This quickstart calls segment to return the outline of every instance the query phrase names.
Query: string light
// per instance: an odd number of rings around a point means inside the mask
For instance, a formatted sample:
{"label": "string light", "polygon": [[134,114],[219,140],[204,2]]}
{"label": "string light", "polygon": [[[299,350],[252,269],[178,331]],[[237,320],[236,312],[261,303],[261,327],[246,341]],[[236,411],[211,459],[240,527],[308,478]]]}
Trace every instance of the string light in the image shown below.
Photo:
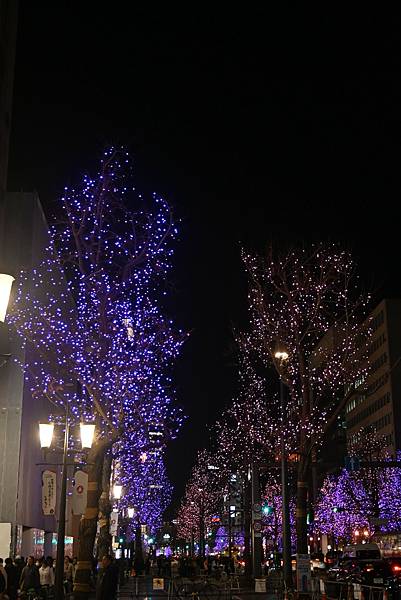
{"label": "string light", "polygon": [[[174,391],[169,373],[186,336],[175,329],[170,319],[165,316],[160,300],[163,296],[173,254],[172,244],[178,235],[168,203],[154,193],[148,201],[134,190],[130,157],[123,148],[110,148],[103,154],[100,171],[96,177],[84,176],[82,186],[65,189],[49,232],[50,242],[39,265],[21,274],[16,298],[9,321],[26,343],[26,361],[23,365],[35,401],[45,397],[55,406],[53,421],[61,421],[60,411],[68,402],[72,423],[91,422],[96,424],[95,443],[105,439],[113,446],[113,455],[118,455],[119,473],[126,497],[144,519],[148,518],[144,504],[156,505],[157,499],[140,497],[142,483],[152,477],[161,481],[168,497],[170,490],[161,460],[141,462],[139,458],[150,446],[149,428],[157,423],[163,438],[162,452],[167,441],[175,437],[183,421],[182,411],[174,405]],[[159,515],[166,500],[162,498],[157,509]]]}

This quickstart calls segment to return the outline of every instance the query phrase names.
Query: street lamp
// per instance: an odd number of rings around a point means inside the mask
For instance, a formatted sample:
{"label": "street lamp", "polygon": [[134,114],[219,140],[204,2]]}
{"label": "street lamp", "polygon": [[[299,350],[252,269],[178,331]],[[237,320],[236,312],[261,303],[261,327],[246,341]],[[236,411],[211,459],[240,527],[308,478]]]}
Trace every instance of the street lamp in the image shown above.
{"label": "street lamp", "polygon": [[39,426],[39,432],[41,448],[50,448],[53,436],[54,428],[54,423],[40,423]]}
{"label": "street lamp", "polygon": [[[293,585],[292,576],[291,551],[290,516],[289,511],[288,470],[284,434],[283,430],[281,433],[281,481],[282,503],[283,554],[283,576],[287,589],[291,589]],[[286,413],[285,409],[284,386],[282,371],[289,356],[285,350],[281,349],[275,352],[275,357],[279,364],[280,388],[280,404],[282,423],[282,429],[284,425]]]}
{"label": "street lamp", "polygon": [[12,284],[14,279],[11,275],[0,273],[0,356],[4,360],[0,363],[0,367],[4,366],[11,355],[10,350],[10,346],[8,338],[8,329],[5,322]]}
{"label": "street lamp", "polygon": [[80,432],[82,448],[85,448],[90,449],[92,445],[94,437],[95,429],[95,424],[90,424],[80,423]]}
{"label": "street lamp", "polygon": [[[59,509],[59,513],[57,537],[57,548],[55,574],[55,598],[60,599],[64,597],[64,571],[65,537],[65,521],[67,490],[67,459],[69,439],[69,405],[67,402],[66,406],[64,443],[63,454],[61,491]],[[39,423],[40,444],[42,448],[50,448],[54,430],[54,423]],[[82,424],[81,431],[81,438],[82,448],[90,448],[92,444],[95,426],[90,424]]]}
{"label": "street lamp", "polygon": [[11,275],[0,273],[0,322],[4,323],[7,311],[11,290],[12,284],[15,279]]}
{"label": "street lamp", "polygon": [[119,484],[115,484],[113,487],[113,496],[115,500],[119,500],[121,499],[123,486]]}

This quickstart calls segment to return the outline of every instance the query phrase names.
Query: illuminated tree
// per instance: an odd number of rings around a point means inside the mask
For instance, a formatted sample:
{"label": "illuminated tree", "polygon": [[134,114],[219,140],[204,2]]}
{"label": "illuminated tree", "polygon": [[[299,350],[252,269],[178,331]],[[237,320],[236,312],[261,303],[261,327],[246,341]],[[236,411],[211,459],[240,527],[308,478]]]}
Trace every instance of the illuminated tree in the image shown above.
{"label": "illuminated tree", "polygon": [[[332,535],[338,541],[350,542],[369,538],[376,532],[383,530],[398,530],[401,526],[401,468],[397,466],[385,467],[386,463],[390,463],[391,458],[386,455],[383,443],[374,431],[370,432],[365,430],[360,432],[360,437],[359,441],[352,451],[357,454],[361,467],[355,471],[350,472],[343,468],[338,475],[331,475],[326,478],[321,489],[315,512],[315,519],[316,525],[320,532]],[[401,458],[400,452],[397,459]]]}
{"label": "illuminated tree", "polygon": [[41,263],[34,269],[22,275],[13,313],[10,320],[27,344],[27,362],[25,366],[34,397],[45,396],[54,404],[56,417],[68,405],[72,421],[93,420],[96,425],[95,441],[88,457],[88,504],[80,524],[79,562],[75,582],[75,598],[89,594],[90,568],[97,523],[104,459],[117,441],[126,448],[143,448],[146,423],[157,420],[166,439],[176,433],[182,417],[171,409],[171,384],[167,371],[178,353],[183,337],[162,314],[158,298],[165,293],[164,282],[170,267],[172,252],[170,245],[176,234],[170,209],[166,202],[154,195],[150,201],[145,201],[133,188],[130,160],[125,151],[112,149],[105,152],[98,177],[85,176],[81,185],[75,189],[66,188],[50,231],[51,242]]}
{"label": "illuminated tree", "polygon": [[162,516],[171,499],[172,487],[168,479],[162,455],[159,454],[153,457],[142,461],[139,455],[128,471],[126,462],[123,463],[120,480],[126,492],[123,497],[120,506],[127,509],[131,507],[135,509],[134,523],[138,526],[142,525],[147,525],[152,534],[162,525]]}
{"label": "illuminated tree", "polygon": [[[271,247],[264,256],[243,252],[243,259],[249,278],[249,303],[250,325],[249,337],[255,358],[260,368],[274,368],[285,383],[289,393],[287,409],[277,433],[278,437],[284,436],[288,451],[295,451],[299,456],[297,479],[297,552],[307,553],[307,508],[308,482],[312,453],[345,405],[348,397],[344,390],[351,394],[355,382],[361,382],[366,373],[365,362],[369,331],[361,327],[366,301],[355,290],[354,264],[349,253],[333,245],[320,244],[309,248],[293,249],[282,255],[275,253]],[[276,358],[277,351],[286,352],[289,359],[284,361]]]}
{"label": "illuminated tree", "polygon": [[[225,490],[222,486],[222,481],[221,474],[217,471],[208,467],[214,466],[213,456],[203,449],[198,454],[196,463],[192,471],[190,479],[186,487],[184,496],[178,514],[177,532],[180,537],[186,540],[191,540],[195,538],[199,539],[199,550],[200,554],[204,554],[205,533],[212,525],[212,518],[219,512]],[[225,479],[226,484],[229,480]]]}
{"label": "illuminated tree", "polygon": [[[269,482],[266,484],[264,492],[262,496],[262,504],[263,508],[262,515],[262,532],[268,542],[269,540],[275,549],[282,549],[282,504],[281,485],[277,477],[271,477]],[[290,498],[290,528],[292,545],[295,545],[295,500],[292,495]]]}
{"label": "illuminated tree", "polygon": [[217,422],[215,428],[216,447],[215,460],[227,472],[238,472],[246,474],[250,465],[255,462],[273,460],[277,451],[277,432],[276,415],[278,408],[276,398],[273,393],[268,394],[268,387],[265,379],[255,372],[249,353],[249,342],[244,335],[237,339],[239,350],[239,393]]}

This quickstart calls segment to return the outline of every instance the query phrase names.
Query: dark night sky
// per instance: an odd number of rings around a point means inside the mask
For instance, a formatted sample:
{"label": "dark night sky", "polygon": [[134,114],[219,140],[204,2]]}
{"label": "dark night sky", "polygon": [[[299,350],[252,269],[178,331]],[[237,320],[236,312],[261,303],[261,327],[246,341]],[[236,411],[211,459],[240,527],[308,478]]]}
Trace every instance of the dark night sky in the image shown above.
{"label": "dark night sky", "polygon": [[17,56],[9,189],[37,190],[47,210],[65,184],[78,180],[85,170],[93,171],[105,143],[128,143],[136,162],[137,186],[145,190],[157,190],[170,200],[182,222],[174,275],[175,292],[172,315],[179,325],[193,332],[175,372],[179,400],[189,417],[180,438],[172,444],[168,454],[169,474],[180,495],[197,448],[207,439],[207,428],[235,391],[235,373],[231,326],[244,324],[246,289],[239,259],[240,243],[261,249],[271,238],[284,244],[302,240],[327,239],[343,241],[354,249],[366,285],[381,294],[399,295],[400,221],[396,217],[400,186],[400,87],[399,20],[391,13],[341,13],[333,4],[326,13],[281,8],[281,13],[259,9],[210,11],[203,3],[191,11],[129,2],[97,3],[26,1],[21,4]]}

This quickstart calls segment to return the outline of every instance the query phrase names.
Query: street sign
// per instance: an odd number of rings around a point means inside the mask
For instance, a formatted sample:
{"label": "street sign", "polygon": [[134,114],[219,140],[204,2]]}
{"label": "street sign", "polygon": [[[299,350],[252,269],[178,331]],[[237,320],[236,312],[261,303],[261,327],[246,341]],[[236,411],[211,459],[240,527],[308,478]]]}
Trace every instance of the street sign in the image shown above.
{"label": "street sign", "polygon": [[162,578],[153,578],[153,590],[164,590],[164,579]]}
{"label": "street sign", "polygon": [[253,527],[256,532],[260,532],[262,528],[261,522],[259,521],[255,521],[253,525]]}
{"label": "street sign", "polygon": [[262,507],[260,503],[254,503],[253,506],[253,511],[256,512],[261,512],[262,508]]}
{"label": "street sign", "polygon": [[311,571],[310,558],[309,554],[296,554],[296,571],[297,591],[307,593],[311,590]]}

